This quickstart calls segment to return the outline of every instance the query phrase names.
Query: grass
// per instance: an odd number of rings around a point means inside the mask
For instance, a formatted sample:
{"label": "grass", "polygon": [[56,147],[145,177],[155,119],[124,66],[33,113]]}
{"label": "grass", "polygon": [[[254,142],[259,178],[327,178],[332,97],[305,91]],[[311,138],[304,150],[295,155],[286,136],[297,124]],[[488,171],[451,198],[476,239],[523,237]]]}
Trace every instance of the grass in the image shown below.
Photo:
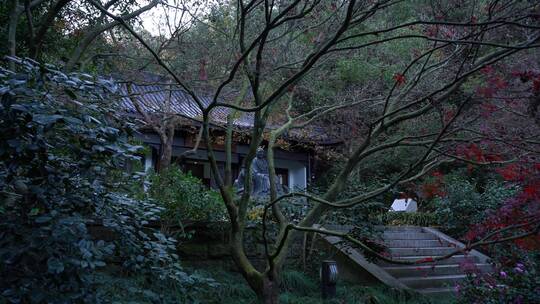
{"label": "grass", "polygon": [[[315,274],[309,275],[297,270],[285,270],[282,275],[280,303],[287,304],[364,304],[436,304],[443,303],[450,304],[454,302],[450,299],[446,302],[440,299],[434,299],[415,293],[396,290],[388,288],[382,285],[370,287],[353,285],[338,281],[337,295],[336,299],[324,301],[321,299],[318,279]],[[204,292],[197,297],[201,299],[201,303],[214,303],[233,304],[256,303],[256,296],[247,285],[240,274],[213,267],[202,270],[202,274],[208,275],[216,280],[219,284],[219,286],[210,291]]]}
{"label": "grass", "polygon": [[314,304],[362,304],[418,304],[453,303],[451,302],[441,302],[440,299],[435,300],[418,294],[394,290],[388,288],[384,286],[380,286],[370,287],[341,284],[337,289],[337,297],[331,300],[324,301],[320,298],[320,294],[318,290],[308,295],[299,295],[297,292],[293,293],[286,292],[280,295],[280,303],[293,304],[313,303]]}
{"label": "grass", "polygon": [[[104,274],[98,281],[105,282],[98,291],[107,298],[109,303],[173,303],[246,304],[257,303],[256,296],[246,283],[239,273],[230,271],[214,266],[198,266],[196,271],[201,276],[213,278],[218,284],[211,287],[195,288],[187,290],[175,290],[154,284],[141,277],[119,277],[108,274]],[[433,299],[414,293],[395,290],[382,286],[359,286],[338,282],[337,295],[335,299],[323,301],[320,296],[319,282],[316,275],[309,275],[297,270],[285,270],[282,275],[280,303],[287,304],[396,304],[425,304],[454,303],[450,300],[445,302],[440,299]]]}

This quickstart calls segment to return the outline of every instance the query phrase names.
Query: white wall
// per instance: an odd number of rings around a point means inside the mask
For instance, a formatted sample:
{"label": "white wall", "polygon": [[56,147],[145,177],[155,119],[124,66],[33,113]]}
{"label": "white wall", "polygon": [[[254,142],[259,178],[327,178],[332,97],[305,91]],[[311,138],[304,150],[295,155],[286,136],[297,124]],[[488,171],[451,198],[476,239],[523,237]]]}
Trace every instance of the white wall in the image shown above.
{"label": "white wall", "polygon": [[[296,190],[304,190],[307,186],[307,168],[303,163],[291,160],[275,159],[275,166],[279,168],[284,168],[288,169],[288,186],[291,191]],[[144,168],[145,172],[153,168],[152,157],[151,151],[144,156]],[[202,162],[204,165],[204,178],[210,178],[211,175],[210,170],[211,172],[210,164],[206,162]]]}
{"label": "white wall", "polygon": [[149,149],[150,151],[145,154],[144,157],[144,170],[145,172],[149,172],[149,170],[153,168],[152,157],[152,153],[151,149]]}
{"label": "white wall", "polygon": [[307,186],[307,170],[305,165],[299,162],[288,160],[279,159],[275,159],[275,167],[284,168],[289,170],[288,176],[289,180],[289,184],[288,186],[291,191],[296,190],[304,190]]}

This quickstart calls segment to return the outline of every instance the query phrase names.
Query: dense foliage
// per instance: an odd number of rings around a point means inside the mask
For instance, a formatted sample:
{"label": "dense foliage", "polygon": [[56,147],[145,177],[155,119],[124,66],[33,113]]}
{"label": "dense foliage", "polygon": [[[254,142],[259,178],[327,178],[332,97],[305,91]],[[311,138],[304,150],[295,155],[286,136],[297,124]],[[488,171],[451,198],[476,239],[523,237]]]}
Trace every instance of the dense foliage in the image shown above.
{"label": "dense foliage", "polygon": [[419,226],[424,226],[422,227],[431,226],[440,226],[441,221],[436,213],[430,212],[417,212],[413,213],[395,212],[386,212],[379,215],[379,216],[384,224],[392,226],[400,226],[404,225]]}
{"label": "dense foliage", "polygon": [[495,268],[493,272],[487,273],[481,273],[476,269],[470,265],[463,265],[468,268],[469,276],[465,282],[455,286],[458,297],[459,303],[538,303],[540,300],[540,275],[539,271],[540,261],[539,256],[537,251],[522,250],[517,246],[510,243],[499,245],[491,251]]}
{"label": "dense foliage", "polygon": [[182,172],[180,168],[176,166],[172,166],[158,173],[151,173],[148,178],[149,184],[147,195],[164,207],[164,218],[173,223],[184,220],[201,221],[213,221],[224,220],[225,216],[225,208],[218,192],[207,188],[200,179],[191,175],[192,174]]}
{"label": "dense foliage", "polygon": [[420,188],[424,191],[429,191],[424,196],[435,195],[430,199],[426,201],[426,207],[434,211],[440,223],[443,224],[444,230],[457,237],[462,237],[470,230],[473,225],[482,223],[489,213],[499,208],[508,199],[514,196],[518,190],[515,184],[505,182],[493,175],[491,177],[485,176],[483,182],[473,177],[471,177],[463,170],[458,169],[449,174],[442,176],[440,172],[435,172],[435,175],[428,179]]}
{"label": "dense foliage", "polygon": [[[163,209],[151,202],[131,200],[106,181],[108,173],[124,166],[126,161],[134,158],[138,147],[128,144],[129,124],[121,123],[108,102],[115,88],[111,81],[82,74],[64,74],[47,65],[38,65],[34,61],[8,58],[17,65],[17,72],[0,67],[0,127],[2,131],[0,135],[0,298],[14,303],[37,303],[96,302],[100,300],[95,290],[98,282],[92,279],[96,270],[102,269],[110,262],[119,260],[125,270],[153,276],[181,289],[195,281],[183,271],[174,252],[176,241],[156,231],[141,228],[149,220],[156,220]],[[92,235],[90,228],[97,225],[105,227],[117,236],[113,241],[100,241],[100,235]]]}
{"label": "dense foliage", "polygon": [[[540,248],[539,225],[534,223],[530,223],[531,219],[535,220],[539,218],[540,207],[538,203],[540,199],[540,166],[534,162],[523,162],[506,165],[497,170],[507,183],[520,185],[513,191],[513,195],[501,199],[498,207],[485,211],[484,219],[477,223],[473,223],[465,237],[468,242],[474,242],[497,230],[501,231],[496,235],[500,239],[506,239],[506,242],[497,243],[490,248],[486,247],[482,248],[490,254],[496,267],[496,272],[488,274],[477,274],[469,279],[468,283],[457,287],[460,293],[460,300],[464,303],[478,302],[485,303],[536,303],[540,301],[539,277],[540,257],[538,253]],[[521,234],[516,237],[508,234],[503,230],[517,229]]]}

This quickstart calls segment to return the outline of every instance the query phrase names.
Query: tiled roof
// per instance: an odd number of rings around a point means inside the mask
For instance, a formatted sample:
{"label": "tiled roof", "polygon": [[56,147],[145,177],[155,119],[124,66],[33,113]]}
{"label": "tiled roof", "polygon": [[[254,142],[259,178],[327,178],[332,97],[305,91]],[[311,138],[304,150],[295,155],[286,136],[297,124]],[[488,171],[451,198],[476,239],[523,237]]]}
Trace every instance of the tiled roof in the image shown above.
{"label": "tiled roof", "polygon": [[[159,76],[148,74],[144,74],[144,81],[131,82],[131,90],[132,98],[136,98],[144,109],[149,113],[161,113],[168,112],[171,114],[176,114],[197,121],[202,121],[202,113],[194,99],[188,93],[181,89],[175,87],[171,90],[171,85],[167,84],[167,80]],[[310,125],[302,130],[293,130],[284,135],[286,138],[302,142],[315,142],[321,144],[334,144],[338,142],[330,137],[321,126]],[[136,114],[138,113],[129,95],[127,81],[119,81],[120,106],[128,112]],[[213,123],[222,126],[226,124],[226,119],[231,110],[230,108],[222,107],[217,107],[212,112],[212,117]],[[253,113],[243,113],[233,121],[235,127],[239,129],[248,129],[253,127]],[[197,96],[206,108],[211,102],[213,97],[201,94]],[[170,110],[165,110],[166,102],[170,97]],[[271,130],[274,127],[268,126]]]}
{"label": "tiled roof", "polygon": [[[192,119],[202,121],[202,112],[193,98],[186,92],[180,89],[169,89],[169,85],[149,84],[131,84],[131,90],[132,98],[135,98],[147,113],[158,113],[169,112],[169,114],[177,114]],[[119,86],[122,97],[119,105],[129,112],[138,113],[128,93],[127,84],[123,83]],[[215,123],[220,124],[225,124],[227,116],[231,110],[224,107],[217,107],[212,112],[212,118]],[[253,118],[250,113],[246,113],[234,120],[235,126],[242,128],[248,128],[253,126]],[[198,95],[199,99],[202,103],[206,108],[211,102],[212,98],[210,96]],[[170,97],[170,109],[165,109],[166,102]]]}

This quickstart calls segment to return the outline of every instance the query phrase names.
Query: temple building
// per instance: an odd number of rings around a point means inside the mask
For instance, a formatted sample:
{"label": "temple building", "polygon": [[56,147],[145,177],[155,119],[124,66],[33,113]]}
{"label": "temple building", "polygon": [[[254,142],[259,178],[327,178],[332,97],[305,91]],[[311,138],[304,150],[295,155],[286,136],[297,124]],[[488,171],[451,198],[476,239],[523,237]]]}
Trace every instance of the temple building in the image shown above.
{"label": "temple building", "polygon": [[[189,172],[202,180],[204,184],[214,188],[216,184],[210,168],[205,144],[201,143],[196,153],[180,158],[178,157],[194,147],[197,135],[202,118],[202,113],[191,96],[181,89],[171,89],[164,78],[160,78],[154,75],[146,75],[144,81],[121,81],[119,86],[122,97],[120,101],[121,107],[127,114],[137,118],[141,116],[141,110],[156,117],[172,114],[176,117],[180,117],[175,128],[175,134],[172,146],[172,162],[180,166],[184,172]],[[279,183],[289,189],[296,190],[305,189],[314,177],[316,162],[314,145],[332,145],[337,143],[330,140],[322,128],[310,126],[308,130],[304,129],[284,134],[280,147],[274,150],[276,173]],[[237,177],[249,147],[249,132],[253,126],[253,116],[248,112],[234,119],[233,126],[234,132],[232,150],[232,164],[233,178]],[[212,138],[216,138],[213,145],[220,170],[224,171],[225,163],[225,156],[224,145],[226,118],[229,113],[229,108],[220,107],[215,109],[212,114]],[[140,119],[136,119],[142,124],[136,137],[151,148],[147,154],[143,156],[144,170],[149,170],[156,165],[161,147],[160,137]],[[211,101],[211,96],[197,95],[206,107]],[[133,103],[135,97],[138,107]],[[271,129],[275,126],[269,125],[267,129]]]}

